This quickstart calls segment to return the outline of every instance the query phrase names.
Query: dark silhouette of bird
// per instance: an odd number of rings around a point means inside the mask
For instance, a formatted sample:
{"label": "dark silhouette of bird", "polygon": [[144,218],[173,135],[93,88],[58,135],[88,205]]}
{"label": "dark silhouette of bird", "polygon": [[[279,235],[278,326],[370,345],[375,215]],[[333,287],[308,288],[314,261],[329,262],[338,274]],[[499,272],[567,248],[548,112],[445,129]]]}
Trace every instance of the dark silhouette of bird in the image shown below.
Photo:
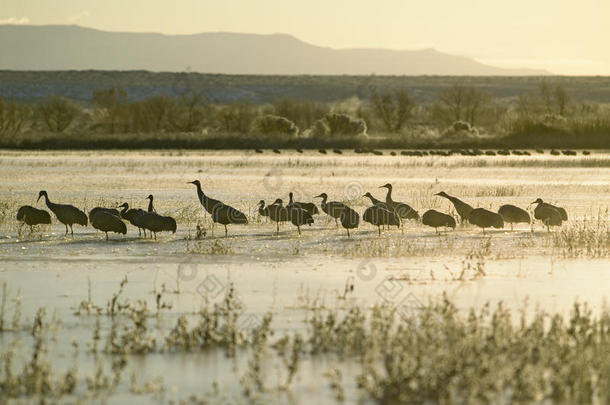
{"label": "dark silhouette of bird", "polygon": [[289,202],[286,208],[288,217],[293,225],[297,227],[299,235],[301,234],[300,226],[305,225],[313,225],[314,221],[311,214],[304,209],[297,205],[293,200],[293,194],[291,191],[289,194]]}
{"label": "dark silhouette of bird", "polygon": [[375,198],[370,192],[368,192],[364,194],[363,197],[366,197],[370,199],[372,204],[375,205],[381,206],[383,208],[387,210],[391,210],[391,208],[384,202]]}
{"label": "dark silhouette of bird", "polygon": [[280,234],[279,233],[279,226],[280,222],[285,222],[289,220],[288,211],[283,205],[283,201],[280,199],[276,199],[274,203],[266,207],[267,212],[269,217],[272,221],[276,222],[276,235]]}
{"label": "dark silhouette of bird", "polygon": [[51,218],[49,213],[45,210],[38,209],[28,205],[26,205],[19,208],[17,212],[16,219],[21,222],[22,227],[24,223],[30,227],[30,233],[34,232],[33,231],[33,227],[37,225],[46,224],[51,224]]}
{"label": "dark silhouette of bird", "polygon": [[47,206],[56,216],[59,221],[66,226],[66,236],[68,232],[68,225],[70,228],[71,234],[73,237],[73,224],[78,224],[86,227],[88,223],[87,215],[79,209],[71,205],[65,204],[57,204],[50,201],[46,191],[43,190],[39,192],[38,202],[42,196],[44,197]]}
{"label": "dark silhouette of bird", "polygon": [[228,236],[228,232],[227,225],[232,224],[247,224],[248,222],[247,218],[244,213],[234,208],[219,201],[208,197],[203,193],[200,182],[197,180],[188,183],[193,184],[197,187],[197,194],[200,202],[204,208],[211,215],[213,223],[219,223],[223,225],[225,229],[225,237]]}
{"label": "dark silhouette of bird", "polygon": [[328,215],[335,219],[336,226],[338,226],[338,222],[344,209],[347,207],[344,203],[335,201],[327,201],[328,197],[326,193],[321,193],[313,198],[322,198],[321,205],[322,211]]}
{"label": "dark silhouette of bird", "polygon": [[384,208],[383,206],[376,204],[371,207],[367,208],[363,214],[363,220],[373,225],[378,227],[379,236],[381,233],[381,226],[387,225],[388,226],[394,225],[400,228],[400,220],[398,216],[393,212]]}
{"label": "dark silhouette of bird", "polygon": [[217,205],[222,205],[223,203],[221,201],[208,197],[203,193],[201,185],[198,179],[187,183],[194,184],[197,189],[197,194],[200,202],[206,211],[210,214],[212,214],[212,212]]}
{"label": "dark silhouette of bird", "polygon": [[453,205],[460,218],[460,222],[463,223],[467,221],[471,212],[474,208],[468,204],[455,197],[449,195],[443,191],[440,192],[435,194],[435,195],[443,197],[449,200]]}
{"label": "dark silhouette of bird", "polygon": [[407,204],[400,202],[393,201],[392,196],[392,185],[389,183],[379,187],[381,188],[387,188],[386,203],[390,209],[391,209],[402,219],[419,220],[419,215],[417,211]]}
{"label": "dark silhouette of bird", "polygon": [[501,230],[504,226],[504,222],[502,217],[500,214],[487,210],[483,208],[477,208],[472,210],[467,220],[472,224],[482,228],[485,234],[485,228],[493,227]]}
{"label": "dark silhouette of bird", "polygon": [[145,230],[150,230],[151,236],[154,235],[154,239],[158,239],[156,233],[166,231],[176,233],[177,227],[175,219],[169,216],[162,216],[154,212],[144,212],[143,214],[136,216],[134,220],[136,226]]}
{"label": "dark silhouette of bird", "polygon": [[514,205],[507,204],[501,206],[498,210],[498,214],[500,214],[505,222],[510,223],[511,229],[513,231],[513,223],[524,223],[531,224],[531,217],[527,211]]}
{"label": "dark silhouette of bird", "polygon": [[537,198],[532,204],[538,204],[538,207],[542,206],[546,206],[551,207],[557,210],[560,214],[562,221],[566,221],[568,220],[568,216],[566,211],[564,208],[547,203],[544,202],[541,198]]}
{"label": "dark silhouette of bird", "polygon": [[143,229],[144,233],[144,236],[146,236],[146,230],[142,228],[136,224],[136,219],[137,217],[146,213],[146,211],[139,209],[129,209],[129,204],[126,202],[119,206],[123,208],[120,213],[120,217],[127,220],[134,226],[138,227],[139,235],[140,237]]}
{"label": "dark silhouette of bird", "polygon": [[327,154],[327,151],[324,149],[319,149],[318,152],[322,154]]}
{"label": "dark silhouette of bird", "polygon": [[296,149],[297,152],[302,154],[303,152],[303,150],[299,148]]}
{"label": "dark silhouette of bird", "polygon": [[150,194],[146,199],[150,200],[149,201],[148,208],[147,207],[147,212],[156,212],[156,210],[154,208],[153,202],[154,198],[152,194]]}
{"label": "dark silhouette of bird", "polygon": [[117,216],[105,210],[101,210],[93,211],[90,214],[90,220],[91,224],[94,228],[106,233],[106,240],[108,240],[108,232],[113,232],[125,235],[127,232],[126,224]]}
{"label": "dark silhouette of bird", "polygon": [[280,154],[281,153],[279,149],[273,149],[272,151],[277,154]]}
{"label": "dark silhouette of bird", "polygon": [[356,211],[349,207],[345,206],[341,214],[340,218],[340,222],[343,228],[346,229],[348,238],[350,238],[350,229],[354,229],[359,226],[360,216]]}
{"label": "dark silhouette of bird", "polygon": [[559,207],[546,203],[540,198],[539,198],[531,204],[538,204],[534,210],[534,218],[540,220],[547,227],[547,231],[550,232],[550,226],[561,226],[562,222],[567,220],[567,213],[564,208]]}
{"label": "dark silhouette of bird", "polygon": [[[313,216],[314,215],[319,214],[319,211],[317,207],[314,203],[310,202],[309,203],[303,202],[293,202],[293,205],[294,205],[306,211],[309,215]],[[293,201],[293,194],[291,191],[289,194],[289,201]]]}
{"label": "dark silhouette of bird", "polygon": [[214,223],[219,223],[223,225],[225,230],[225,237],[228,236],[228,232],[227,225],[232,224],[241,224],[245,225],[249,223],[248,222],[246,215],[240,211],[230,206],[225,204],[216,205],[212,211],[211,216]]}
{"label": "dark silhouette of bird", "polygon": [[333,153],[338,154],[342,154],[342,151],[339,149],[335,149],[337,148],[333,149]]}
{"label": "dark silhouette of bird", "polygon": [[441,227],[451,228],[455,229],[456,225],[455,219],[450,215],[432,209],[425,212],[422,217],[422,223],[427,226],[434,227],[437,234],[439,233],[438,228]]}
{"label": "dark silhouette of bird", "polygon": [[95,207],[89,211],[89,221],[92,222],[92,216],[99,212],[105,212],[115,216],[120,217],[120,213],[117,209],[111,208],[99,207]]}
{"label": "dark silhouette of bird", "polygon": [[267,219],[269,218],[269,214],[268,209],[269,208],[265,207],[265,202],[264,200],[260,200],[258,204],[258,212],[261,217],[265,217]]}

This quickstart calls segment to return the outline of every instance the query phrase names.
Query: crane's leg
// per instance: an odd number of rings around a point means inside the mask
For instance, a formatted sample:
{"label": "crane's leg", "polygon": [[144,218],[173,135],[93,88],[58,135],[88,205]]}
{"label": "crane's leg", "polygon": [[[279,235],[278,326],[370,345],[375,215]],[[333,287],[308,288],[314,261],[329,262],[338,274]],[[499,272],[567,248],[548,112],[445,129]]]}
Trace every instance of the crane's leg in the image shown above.
{"label": "crane's leg", "polygon": [[336,217],[335,219],[336,227],[338,227],[338,221]]}
{"label": "crane's leg", "polygon": [[68,232],[68,227],[66,223],[65,225],[66,229],[65,236],[66,236]]}
{"label": "crane's leg", "polygon": [[70,225],[70,229],[72,238],[73,238],[73,227],[74,226]]}
{"label": "crane's leg", "polygon": [[141,236],[141,228],[138,227],[139,235],[140,238]]}
{"label": "crane's leg", "polygon": [[513,228],[513,224],[511,221],[511,231],[515,230]]}
{"label": "crane's leg", "polygon": [[29,232],[30,236],[33,232],[33,227],[34,226],[30,225],[30,234]]}
{"label": "crane's leg", "polygon": [[378,231],[379,237],[381,234],[381,228],[382,227],[378,226]]}
{"label": "crane's leg", "polygon": [[229,236],[228,235],[228,232],[227,227],[228,226],[224,225],[225,231],[225,237]]}
{"label": "crane's leg", "polygon": [[297,226],[299,236],[301,236],[301,233],[300,226]]}
{"label": "crane's leg", "polygon": [[280,235],[279,234],[279,222],[280,221],[276,222],[276,236]]}
{"label": "crane's leg", "polygon": [[349,240],[350,236],[349,228],[345,229],[347,230],[347,234]]}
{"label": "crane's leg", "polygon": [[154,240],[157,240],[156,232],[154,232]]}
{"label": "crane's leg", "polygon": [[108,241],[109,240],[108,233],[109,232],[105,232],[106,236],[106,241]]}

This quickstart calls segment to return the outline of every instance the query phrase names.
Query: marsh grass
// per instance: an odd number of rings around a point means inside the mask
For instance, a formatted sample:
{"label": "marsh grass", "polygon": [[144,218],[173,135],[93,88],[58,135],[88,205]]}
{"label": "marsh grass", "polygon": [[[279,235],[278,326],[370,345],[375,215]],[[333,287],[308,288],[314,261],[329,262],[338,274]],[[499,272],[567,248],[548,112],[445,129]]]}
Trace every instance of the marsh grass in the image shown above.
{"label": "marsh grass", "polygon": [[[83,375],[75,365],[64,370],[54,369],[50,357],[55,341],[50,337],[61,322],[53,318],[48,321],[44,308],[37,312],[32,323],[30,353],[26,360],[17,364],[15,347],[3,349],[0,358],[0,400],[18,399],[25,400],[110,399],[126,384],[131,395],[152,395],[162,401],[167,390],[160,376],[140,383],[132,372],[130,382],[123,378],[132,355],[191,353],[197,351],[221,350],[231,358],[248,352],[250,356],[240,380],[244,402],[261,400],[271,392],[289,391],[296,383],[303,362],[319,359],[333,359],[356,368],[358,392],[362,399],[381,404],[455,404],[459,403],[482,404],[501,402],[562,404],[567,403],[605,403],[609,400],[610,362],[610,310],[604,307],[595,314],[587,305],[575,302],[569,315],[549,314],[539,309],[530,312],[525,306],[514,314],[501,303],[494,307],[488,304],[479,309],[460,309],[445,296],[410,308],[402,308],[386,303],[369,306],[354,304],[347,308],[314,306],[306,309],[304,332],[285,331],[274,342],[270,339],[277,331],[272,325],[272,314],[265,315],[261,323],[252,329],[247,329],[239,322],[243,309],[231,285],[221,303],[201,309],[194,326],[190,326],[186,313],[179,316],[175,326],[166,334],[159,325],[149,325],[146,305],[133,304],[128,320],[116,315],[110,318],[109,330],[101,326],[101,315],[97,315],[93,340],[108,342],[104,351],[92,353],[95,363],[92,374]],[[341,366],[335,365],[326,372],[333,396],[337,402],[343,402],[346,396]],[[276,388],[267,385],[272,368],[264,365],[269,362],[284,365]],[[476,263],[489,252],[488,241],[471,258]],[[160,336],[162,344],[148,338],[154,334]]]}
{"label": "marsh grass", "polygon": [[559,250],[564,257],[582,257],[601,258],[610,256],[610,226],[609,224],[608,209],[598,212],[597,216],[574,221],[570,221],[568,225],[564,225],[560,230],[553,232],[551,242],[553,247]]}

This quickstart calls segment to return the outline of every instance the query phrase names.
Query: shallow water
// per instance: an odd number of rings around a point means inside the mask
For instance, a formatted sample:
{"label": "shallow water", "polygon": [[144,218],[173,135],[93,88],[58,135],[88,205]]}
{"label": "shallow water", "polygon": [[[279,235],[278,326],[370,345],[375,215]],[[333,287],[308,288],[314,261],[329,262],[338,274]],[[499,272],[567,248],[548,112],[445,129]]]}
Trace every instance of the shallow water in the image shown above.
{"label": "shallow water", "polygon": [[[538,223],[532,233],[529,226],[485,232],[470,226],[436,235],[434,230],[415,222],[377,234],[377,229],[365,223],[348,239],[343,231],[321,214],[300,238],[292,224],[284,224],[275,236],[275,226],[257,217],[256,202],[284,198],[293,190],[298,200],[310,201],[313,196],[326,191],[332,199],[346,201],[362,213],[368,202],[360,197],[367,190],[382,200],[386,190],[377,188],[388,181],[394,184],[394,200],[409,202],[422,214],[428,207],[451,212],[451,205],[432,194],[442,190],[460,196],[473,205],[496,209],[505,202],[525,207],[538,196],[567,208],[571,221],[594,220],[610,206],[610,168],[600,167],[519,167],[491,165],[489,157],[455,158],[424,166],[414,157],[320,156],[313,153],[258,156],[242,152],[175,152],[0,153],[0,198],[4,220],[0,224],[0,282],[6,282],[12,297],[20,290],[22,314],[30,320],[40,306],[64,321],[52,353],[58,367],[68,367],[74,362],[72,342],[89,342],[94,318],[74,316],[78,303],[87,299],[89,283],[93,302],[104,306],[126,275],[125,298],[144,299],[154,308],[154,291],[166,290],[162,298],[172,306],[157,322],[160,331],[169,331],[180,314],[196,312],[205,301],[220,300],[232,282],[244,307],[243,321],[255,326],[266,312],[273,312],[273,327],[280,336],[283,332],[304,331],[305,308],[321,303],[330,308],[368,307],[382,301],[412,309],[445,294],[463,310],[501,301],[513,309],[540,307],[550,313],[568,313],[575,300],[586,301],[593,309],[601,308],[607,298],[610,264],[608,257],[570,257]],[[64,227],[53,218],[53,225],[34,235],[20,234],[14,216],[19,204],[44,205],[36,200],[40,189],[46,189],[52,201],[72,204],[87,210],[97,205],[115,205],[126,201],[136,207],[145,207],[145,197],[152,192],[157,212],[177,217],[177,234],[160,234],[157,240],[138,238],[135,228],[128,226],[128,236],[111,235],[108,242],[91,228],[74,227],[74,238],[64,237]],[[220,350],[195,354],[159,354],[131,357],[128,369],[145,371],[143,377],[163,376],[167,399],[185,399],[192,393],[211,392],[215,380],[233,401],[240,391],[239,376],[243,375],[248,353],[239,354],[234,364]],[[290,390],[269,393],[268,401],[282,403],[335,403],[327,381],[319,378],[333,363],[333,359],[305,359]],[[208,215],[203,215],[193,186],[186,182],[200,178],[206,192],[244,211],[252,222],[246,226],[230,226],[227,239],[221,226],[212,230]],[[351,378],[358,372],[348,364],[341,364],[348,404],[360,396]],[[277,359],[268,358],[269,385],[276,385],[285,371]],[[0,333],[2,347],[10,346],[16,337],[28,341],[28,332]],[[82,349],[78,356],[79,370],[93,372],[93,360]],[[124,390],[113,396],[113,402],[147,401]],[[195,226],[200,223],[207,235],[196,241]],[[467,266],[483,268],[484,275],[467,269],[461,281],[459,275]],[[486,164],[476,168],[469,159],[479,159]],[[353,290],[345,294],[346,285],[354,285]],[[486,249],[484,256],[470,255]]]}

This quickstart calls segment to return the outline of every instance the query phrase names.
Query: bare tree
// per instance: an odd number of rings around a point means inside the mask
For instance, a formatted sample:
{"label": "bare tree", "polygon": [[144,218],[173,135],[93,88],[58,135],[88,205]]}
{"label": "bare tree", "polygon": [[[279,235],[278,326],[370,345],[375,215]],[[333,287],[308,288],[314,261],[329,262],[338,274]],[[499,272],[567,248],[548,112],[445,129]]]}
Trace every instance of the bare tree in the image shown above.
{"label": "bare tree", "polygon": [[407,121],[411,114],[414,104],[406,89],[399,89],[392,92],[386,92],[380,93],[373,87],[371,94],[370,100],[372,104],[374,113],[383,123],[387,131],[392,132],[399,132]]}
{"label": "bare tree", "polygon": [[458,121],[466,121],[472,126],[476,125],[479,115],[490,98],[489,94],[480,90],[474,86],[468,86],[456,84],[451,87],[440,92],[438,96],[438,102],[434,105],[433,114],[440,120],[447,124]]}
{"label": "bare tree", "polygon": [[201,93],[192,93],[188,92],[181,95],[172,106],[172,108],[168,112],[168,120],[172,129],[182,132],[193,132],[200,128],[206,119],[211,114],[209,105],[207,104],[205,96]]}
{"label": "bare tree", "polygon": [[7,102],[2,98],[0,96],[0,136],[13,135],[21,131],[29,115],[29,108],[22,104],[12,101]]}
{"label": "bare tree", "polygon": [[555,104],[557,105],[558,113],[563,116],[565,115],[567,108],[568,103],[569,105],[569,96],[564,86],[558,83],[555,87],[553,97],[554,95]]}
{"label": "bare tree", "polygon": [[93,104],[97,107],[102,123],[110,133],[116,133],[121,124],[125,130],[128,112],[127,110],[128,102],[127,92],[121,88],[110,88],[108,89],[99,90],[93,93]]}
{"label": "bare tree", "polygon": [[54,132],[62,132],[66,130],[78,115],[80,111],[72,102],[60,96],[51,96],[39,104],[37,108],[37,114],[39,118],[46,126],[49,131]]}

